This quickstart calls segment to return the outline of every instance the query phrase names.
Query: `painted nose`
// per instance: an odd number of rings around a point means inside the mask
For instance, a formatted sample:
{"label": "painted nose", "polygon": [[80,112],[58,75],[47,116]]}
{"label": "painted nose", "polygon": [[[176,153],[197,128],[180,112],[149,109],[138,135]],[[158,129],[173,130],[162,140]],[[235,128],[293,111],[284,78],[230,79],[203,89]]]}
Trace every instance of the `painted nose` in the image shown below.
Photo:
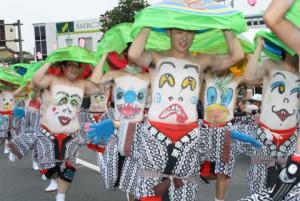
{"label": "painted nose", "polygon": [[66,113],[71,114],[71,110],[69,108],[65,108],[64,110],[63,108],[63,113]]}
{"label": "painted nose", "polygon": [[124,99],[126,103],[130,103],[130,104],[134,102],[135,102],[136,98],[136,94],[135,91],[131,90],[127,91],[126,91],[124,95]]}
{"label": "painted nose", "polygon": [[283,102],[285,103],[289,103],[289,99],[288,98],[284,98]]}

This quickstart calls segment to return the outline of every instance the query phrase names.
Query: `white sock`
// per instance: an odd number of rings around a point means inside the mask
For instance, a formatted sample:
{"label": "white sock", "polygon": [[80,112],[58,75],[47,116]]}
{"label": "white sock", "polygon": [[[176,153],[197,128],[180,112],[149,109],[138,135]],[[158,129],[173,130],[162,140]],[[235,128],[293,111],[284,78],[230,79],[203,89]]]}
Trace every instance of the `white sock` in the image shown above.
{"label": "white sock", "polygon": [[57,193],[56,197],[56,201],[65,201],[65,194],[61,193]]}
{"label": "white sock", "polygon": [[215,197],[215,201],[223,201],[225,200],[220,200],[216,198]]}

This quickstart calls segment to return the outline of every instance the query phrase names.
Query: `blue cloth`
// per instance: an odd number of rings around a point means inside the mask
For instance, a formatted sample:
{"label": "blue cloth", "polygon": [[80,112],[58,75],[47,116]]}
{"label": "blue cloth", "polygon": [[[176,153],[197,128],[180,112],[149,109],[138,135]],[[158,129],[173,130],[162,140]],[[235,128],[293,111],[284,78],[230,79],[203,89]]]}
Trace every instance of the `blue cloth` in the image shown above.
{"label": "blue cloth", "polygon": [[25,116],[25,110],[23,108],[19,108],[17,107],[13,109],[13,116],[19,119],[26,117]]}
{"label": "blue cloth", "polygon": [[8,120],[8,116],[4,115],[1,115],[0,118],[0,126],[1,126],[7,122]]}
{"label": "blue cloth", "polygon": [[256,139],[246,134],[240,132],[236,130],[232,130],[231,133],[231,138],[235,140],[238,140],[242,142],[249,143],[258,148],[261,148],[262,146]]}
{"label": "blue cloth", "polygon": [[109,119],[110,120],[105,120],[95,124],[92,124],[88,132],[88,137],[92,142],[92,144],[107,144],[107,143],[110,138],[114,133],[115,128],[113,124],[113,121]]}

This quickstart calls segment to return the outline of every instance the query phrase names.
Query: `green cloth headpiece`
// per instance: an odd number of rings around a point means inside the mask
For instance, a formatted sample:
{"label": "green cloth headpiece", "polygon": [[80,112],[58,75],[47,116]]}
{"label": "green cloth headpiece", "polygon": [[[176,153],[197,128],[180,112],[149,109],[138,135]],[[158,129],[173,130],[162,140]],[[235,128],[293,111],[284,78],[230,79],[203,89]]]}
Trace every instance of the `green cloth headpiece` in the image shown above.
{"label": "green cloth headpiece", "polygon": [[[296,52],[288,47],[279,39],[272,32],[260,31],[256,34],[255,41],[257,44],[256,40],[258,36],[263,37],[266,42],[266,46],[263,51],[270,59],[279,60],[283,59],[282,58],[282,51],[284,51],[291,55],[295,55],[297,53]],[[300,28],[300,1],[296,0],[285,16],[286,18],[299,28]],[[281,55],[280,53],[281,50]]]}
{"label": "green cloth headpiece", "polygon": [[[221,30],[226,29],[232,30],[236,33],[241,33],[247,30],[246,22],[242,12],[226,6],[222,3],[219,3],[213,0],[166,0],[148,7],[139,12],[136,16],[135,19],[131,34],[135,37],[143,27],[152,27],[146,46],[146,49],[161,51],[168,50],[170,47],[170,39],[165,30],[169,28],[174,28],[186,30],[193,30],[199,33],[195,35],[194,41],[190,49],[191,52],[214,53],[226,53],[228,50],[224,35]],[[253,48],[250,42],[243,40],[242,45],[245,52],[252,52]]]}
{"label": "green cloth headpiece", "polygon": [[299,28],[300,28],[300,1],[298,0],[296,0],[293,5],[287,13],[286,16],[287,19],[289,20],[295,25]]}
{"label": "green cloth headpiece", "polygon": [[95,66],[97,65],[97,61],[95,52],[91,51],[87,49],[76,46],[71,46],[73,47],[68,47],[59,49],[55,51],[48,56],[46,60],[46,62],[51,62],[53,63],[67,61],[71,61],[80,63],[84,63],[89,64],[93,66]]}
{"label": "green cloth headpiece", "polygon": [[265,42],[265,46],[263,50],[263,51],[270,59],[277,60],[282,60],[283,52],[284,51],[291,55],[295,55],[296,54],[295,51],[287,47],[281,40],[276,37],[276,35],[271,32],[260,30],[262,31],[257,32],[254,40],[255,42],[256,47],[257,45],[257,38],[259,37],[263,38]]}
{"label": "green cloth headpiece", "polygon": [[[0,81],[2,81],[0,85],[0,88],[3,89],[11,88],[13,86],[14,86],[13,88],[17,88],[26,84],[26,81],[20,75],[16,73],[12,70],[11,69],[1,68],[0,71]],[[6,84],[6,83],[10,84],[10,86]]]}
{"label": "green cloth headpiece", "polygon": [[106,32],[100,41],[97,45],[97,57],[100,58],[105,53],[116,52],[121,53],[127,48],[127,44],[133,41],[133,39],[131,35],[130,35],[133,23],[122,23],[113,27]]}
{"label": "green cloth headpiece", "polygon": [[21,63],[15,64],[10,66],[11,71],[12,70],[21,76],[27,81],[30,82],[32,79],[32,77],[37,70],[45,63],[43,62],[36,62],[29,64],[25,63]]}
{"label": "green cloth headpiece", "polygon": [[[113,27],[106,32],[100,41],[97,45],[97,58],[100,59],[104,53],[116,52],[121,53],[127,48],[127,44],[133,41],[133,39],[131,35],[130,35],[133,23],[122,23]],[[105,62],[103,69],[104,73],[109,71],[109,66],[107,62]]]}

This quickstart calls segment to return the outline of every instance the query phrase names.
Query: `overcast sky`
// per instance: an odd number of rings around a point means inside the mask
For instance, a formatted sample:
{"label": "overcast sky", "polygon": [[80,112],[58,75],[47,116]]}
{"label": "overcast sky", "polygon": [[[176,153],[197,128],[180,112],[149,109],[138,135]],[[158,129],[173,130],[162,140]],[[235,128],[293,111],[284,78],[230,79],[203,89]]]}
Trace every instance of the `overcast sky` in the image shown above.
{"label": "overcast sky", "polygon": [[[77,20],[92,19],[97,18],[107,10],[109,10],[116,6],[117,6],[118,0],[83,0],[79,1],[71,0],[1,0],[1,6],[0,19],[4,19],[6,23],[11,23],[16,22],[17,19],[20,19],[23,24],[22,29],[22,33],[24,41],[25,40],[23,44],[24,48],[23,49],[27,51],[33,52],[34,43],[34,39],[33,28],[32,24],[37,23],[49,22],[68,21]],[[271,0],[258,0],[258,5],[254,8],[252,8],[246,4],[246,0],[237,0],[237,5],[246,13],[263,10],[267,4]],[[160,2],[160,0],[148,0],[149,4]]]}

